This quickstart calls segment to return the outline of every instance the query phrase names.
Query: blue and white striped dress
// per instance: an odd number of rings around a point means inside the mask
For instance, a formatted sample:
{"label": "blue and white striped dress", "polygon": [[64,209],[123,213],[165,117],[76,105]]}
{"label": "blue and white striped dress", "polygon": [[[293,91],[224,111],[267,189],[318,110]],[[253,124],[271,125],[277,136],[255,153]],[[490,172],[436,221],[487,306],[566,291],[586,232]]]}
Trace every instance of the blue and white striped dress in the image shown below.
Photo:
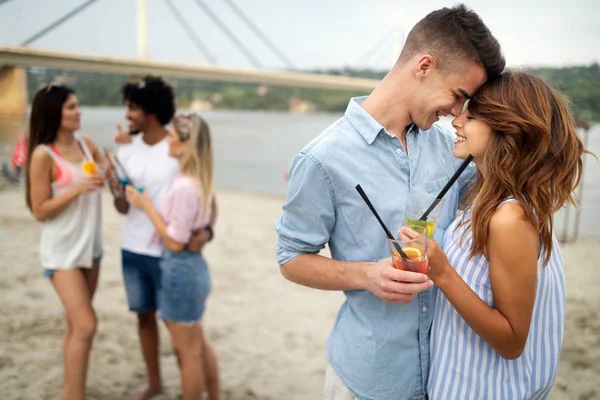
{"label": "blue and white striped dress", "polygon": [[[429,400],[476,399],[510,400],[515,399],[543,399],[547,397],[555,379],[561,351],[564,329],[565,307],[565,286],[562,257],[556,237],[553,234],[553,250],[548,266],[541,268],[542,262],[538,261],[538,275],[535,302],[529,334],[523,354],[515,360],[506,360],[472,330],[440,290],[436,288],[436,303],[430,343],[430,370],[428,384]],[[465,226],[458,228],[462,215],[459,215],[445,232],[442,246],[450,263],[469,286],[491,308],[495,305],[491,289],[487,259],[482,254],[468,259],[472,238],[469,232],[464,237],[464,248],[459,245]],[[517,201],[510,198],[502,203]]]}

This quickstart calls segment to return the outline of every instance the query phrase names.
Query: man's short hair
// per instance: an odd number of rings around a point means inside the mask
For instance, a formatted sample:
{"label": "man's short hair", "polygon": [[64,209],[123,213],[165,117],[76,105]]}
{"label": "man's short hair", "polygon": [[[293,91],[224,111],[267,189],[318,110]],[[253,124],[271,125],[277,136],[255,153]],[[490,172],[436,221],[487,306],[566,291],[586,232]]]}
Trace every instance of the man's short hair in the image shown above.
{"label": "man's short hair", "polygon": [[140,107],[145,114],[153,114],[162,125],[169,124],[175,113],[175,97],[173,89],[165,80],[160,77],[148,75],[138,82],[129,82],[122,87],[123,102],[128,101]]}
{"label": "man's short hair", "polygon": [[482,66],[486,71],[488,79],[498,76],[505,68],[505,60],[501,52],[500,45],[476,12],[468,9],[463,3],[451,8],[443,8],[430,13],[416,24],[409,33],[399,59],[400,62],[406,61],[418,53],[428,53],[435,57],[440,69],[455,71],[467,61],[472,61]]}

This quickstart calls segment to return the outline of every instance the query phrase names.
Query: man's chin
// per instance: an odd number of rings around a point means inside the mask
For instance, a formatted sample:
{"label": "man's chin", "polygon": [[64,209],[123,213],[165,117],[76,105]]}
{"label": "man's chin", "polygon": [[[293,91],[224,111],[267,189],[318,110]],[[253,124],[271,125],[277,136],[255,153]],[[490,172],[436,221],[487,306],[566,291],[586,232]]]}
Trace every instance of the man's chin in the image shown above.
{"label": "man's chin", "polygon": [[415,123],[421,130],[426,131],[432,128],[434,122],[427,121],[424,123]]}
{"label": "man's chin", "polygon": [[139,129],[130,127],[129,130],[129,134],[132,135],[136,135],[142,132],[141,131],[140,129]]}

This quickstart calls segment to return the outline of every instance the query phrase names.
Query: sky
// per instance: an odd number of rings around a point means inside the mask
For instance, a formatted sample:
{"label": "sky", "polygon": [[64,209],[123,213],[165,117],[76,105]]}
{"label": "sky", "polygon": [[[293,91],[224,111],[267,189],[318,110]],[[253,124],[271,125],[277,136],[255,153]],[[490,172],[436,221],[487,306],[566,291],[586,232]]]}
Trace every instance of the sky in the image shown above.
{"label": "sky", "polygon": [[[435,9],[455,5],[456,1],[422,0],[232,0],[277,46],[298,69],[315,69],[348,67],[386,69],[392,65],[400,43],[416,22]],[[600,61],[600,0],[472,0],[463,2],[478,13],[499,41],[509,66],[518,67],[587,65]],[[102,56],[137,57],[137,0],[98,0],[82,12],[45,36],[32,43],[30,47]],[[0,6],[0,45],[18,45],[77,6],[85,0],[11,0]],[[146,0],[148,5],[148,51],[150,60],[202,64],[207,61],[172,15],[164,0]],[[200,39],[216,58],[216,65],[239,68],[252,68],[251,64],[194,0],[170,0],[178,8]],[[199,0],[208,5],[229,28],[260,61],[264,68],[277,69],[286,67],[230,8],[226,0]],[[379,42],[384,42],[375,53],[371,52]]]}

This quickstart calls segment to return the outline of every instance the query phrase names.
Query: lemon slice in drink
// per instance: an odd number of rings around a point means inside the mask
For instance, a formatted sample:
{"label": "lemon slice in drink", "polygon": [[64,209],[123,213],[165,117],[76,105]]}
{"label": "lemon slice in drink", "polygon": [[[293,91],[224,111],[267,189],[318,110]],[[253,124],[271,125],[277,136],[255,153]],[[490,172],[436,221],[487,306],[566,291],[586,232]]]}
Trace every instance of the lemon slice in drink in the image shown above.
{"label": "lemon slice in drink", "polygon": [[405,247],[402,249],[407,256],[409,261],[421,261],[423,257],[422,251],[420,249],[413,247]]}
{"label": "lemon slice in drink", "polygon": [[88,161],[85,162],[82,167],[83,172],[88,176],[94,175],[98,170],[98,167],[96,163],[88,160]]}

